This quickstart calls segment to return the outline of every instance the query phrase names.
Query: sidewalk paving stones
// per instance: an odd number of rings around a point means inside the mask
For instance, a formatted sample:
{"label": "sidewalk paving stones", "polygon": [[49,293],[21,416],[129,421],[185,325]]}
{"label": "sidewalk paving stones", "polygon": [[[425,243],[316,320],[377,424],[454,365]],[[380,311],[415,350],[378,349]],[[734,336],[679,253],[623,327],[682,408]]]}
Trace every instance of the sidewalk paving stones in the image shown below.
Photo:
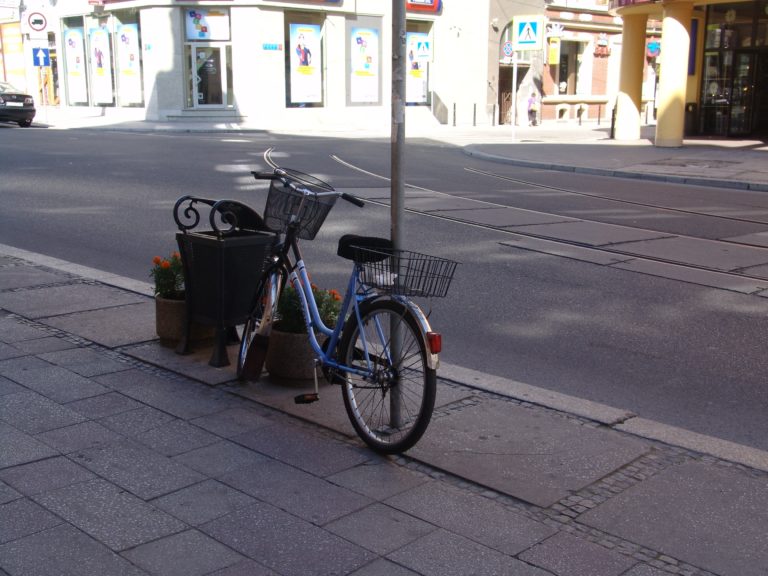
{"label": "sidewalk paving stones", "polygon": [[124,550],[182,530],[186,527],[182,522],[148,504],[138,497],[103,479],[94,479],[35,496],[34,500],[57,515],[106,545],[114,551]]}
{"label": "sidewalk paving stones", "polygon": [[514,556],[556,533],[556,529],[512,511],[501,504],[480,496],[437,483],[427,483],[392,497],[385,501],[386,504],[408,514],[444,528],[503,553]]}
{"label": "sidewalk paving stones", "polygon": [[550,576],[549,573],[463,537],[444,530],[440,529],[392,553],[388,557],[425,576],[465,576],[469,574],[481,574],[498,575],[513,574],[517,576]]}
{"label": "sidewalk paving stones", "polygon": [[207,480],[153,500],[152,504],[192,526],[198,526],[255,503],[256,499],[242,492],[213,479]]}
{"label": "sidewalk paving stones", "polygon": [[222,482],[258,499],[269,503],[311,523],[321,526],[364,507],[373,502],[369,498],[323,480],[308,473],[296,469],[282,462],[265,459],[258,465],[243,467],[217,478]]}
{"label": "sidewalk paving stones", "polygon": [[597,544],[587,543],[565,532],[561,532],[535,545],[520,555],[520,559],[531,564],[542,568],[558,576],[615,576],[619,574],[625,574],[626,570],[636,565],[637,561],[618,552],[609,550]]}
{"label": "sidewalk paving stones", "polygon": [[0,564],[10,575],[59,576],[63,574],[75,574],[82,576],[147,576],[147,573],[133,565],[96,540],[69,524],[63,524],[0,546]]}
{"label": "sidewalk paving stones", "polygon": [[204,480],[205,476],[175,460],[159,454],[144,446],[129,439],[119,441],[110,445],[91,448],[73,453],[70,457],[98,475],[146,500],[166,494]]}
{"label": "sidewalk paving stones", "polygon": [[123,556],[153,574],[162,574],[168,576],[205,576],[216,570],[236,564],[246,558],[213,539],[195,530],[188,530],[137,547],[125,552]]}
{"label": "sidewalk paving stones", "polygon": [[458,476],[543,507],[548,507],[570,493],[590,484],[644,454],[649,447],[641,441],[606,430],[591,428],[557,416],[535,411],[500,400],[488,400],[432,420],[429,433],[412,451],[414,456]]}
{"label": "sidewalk paving stones", "polygon": [[103,309],[82,311],[46,318],[42,321],[46,324],[105,346],[113,348],[157,338],[154,329],[154,321],[155,313],[154,304],[143,297],[138,297],[142,301],[133,303],[129,301],[120,306]]}
{"label": "sidewalk paving stones", "polygon": [[751,476],[748,472],[731,467],[720,467],[710,464],[689,462],[666,470],[651,478],[634,486],[581,516],[580,521],[592,526],[693,564],[703,566],[725,576],[751,576],[764,575],[768,560],[768,478],[764,475]]}
{"label": "sidewalk paving stones", "polygon": [[50,365],[37,368],[20,368],[16,370],[9,370],[5,372],[5,377],[41,394],[54,401],[62,404],[102,394],[108,391],[108,389],[76,373],[61,367],[56,366]]}
{"label": "sidewalk paving stones", "polygon": [[0,420],[15,427],[19,430],[28,434],[36,434],[86,421],[85,417],[62,405],[32,391],[27,391],[3,396],[0,405]]}
{"label": "sidewalk paving stones", "polygon": [[202,531],[228,546],[285,576],[317,576],[327,574],[347,574],[375,559],[376,555],[315,525],[264,502],[259,502],[201,526]]}
{"label": "sidewalk paving stones", "polygon": [[[31,319],[39,319],[54,315],[58,316],[71,313],[89,311],[106,307],[114,307],[129,304],[142,304],[147,305],[147,298],[101,285],[86,283],[76,283],[59,286],[0,292],[0,307],[9,311]],[[108,328],[115,332],[114,324]]]}
{"label": "sidewalk paving stones", "polygon": [[40,460],[0,471],[0,480],[11,486],[26,496],[33,496],[40,493],[64,487],[76,483],[94,479],[97,476],[85,468],[64,457],[55,457],[47,459]]}
{"label": "sidewalk paving stones", "polygon": [[36,286],[55,283],[70,280],[65,276],[37,268],[26,266],[4,266],[0,260],[0,267],[3,267],[3,273],[0,277],[0,290],[6,290]]}

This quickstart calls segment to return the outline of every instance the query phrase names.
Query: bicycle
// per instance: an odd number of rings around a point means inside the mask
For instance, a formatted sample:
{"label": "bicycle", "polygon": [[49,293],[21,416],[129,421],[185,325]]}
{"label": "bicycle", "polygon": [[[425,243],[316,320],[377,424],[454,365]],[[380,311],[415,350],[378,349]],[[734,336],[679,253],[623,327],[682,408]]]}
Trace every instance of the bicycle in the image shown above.
{"label": "bicycle", "polygon": [[[425,314],[410,296],[441,297],[446,295],[457,265],[454,261],[403,250],[395,250],[390,239],[346,234],[339,239],[337,255],[354,262],[336,325],[328,328],[321,319],[298,240],[313,240],[339,196],[361,208],[366,203],[356,196],[335,191],[330,185],[312,176],[291,169],[277,168],[272,172],[251,172],[256,179],[271,180],[263,218],[266,226],[278,235],[255,293],[252,309],[244,325],[238,354],[237,371],[239,379],[258,379],[261,373],[273,323],[278,317],[277,303],[286,282],[290,282],[298,296],[309,340],[316,357],[314,393],[298,395],[296,403],[309,403],[318,400],[317,368],[321,367],[327,381],[341,385],[345,409],[355,430],[362,440],[375,451],[392,454],[408,450],[422,437],[430,421],[435,402],[438,359],[442,344],[441,335],[432,330]],[[317,333],[326,340],[321,345]]]}

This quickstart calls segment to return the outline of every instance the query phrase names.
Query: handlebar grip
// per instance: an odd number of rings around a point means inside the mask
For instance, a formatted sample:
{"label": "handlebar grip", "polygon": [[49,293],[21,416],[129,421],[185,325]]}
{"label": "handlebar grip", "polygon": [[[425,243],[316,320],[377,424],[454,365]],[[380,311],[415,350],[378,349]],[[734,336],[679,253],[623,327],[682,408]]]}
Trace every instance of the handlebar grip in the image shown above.
{"label": "handlebar grip", "polygon": [[251,173],[254,177],[256,179],[272,180],[280,178],[280,175],[273,172],[263,172],[251,171]]}
{"label": "handlebar grip", "polygon": [[342,193],[341,198],[359,207],[364,207],[365,203],[363,200],[353,195],[346,193]]}

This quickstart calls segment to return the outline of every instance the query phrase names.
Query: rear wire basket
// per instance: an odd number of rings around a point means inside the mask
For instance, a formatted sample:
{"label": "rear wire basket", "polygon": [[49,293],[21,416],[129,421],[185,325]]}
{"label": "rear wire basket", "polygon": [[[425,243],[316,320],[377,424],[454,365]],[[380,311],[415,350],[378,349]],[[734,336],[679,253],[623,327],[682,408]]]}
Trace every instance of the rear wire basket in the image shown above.
{"label": "rear wire basket", "polygon": [[456,267],[458,263],[451,260],[404,250],[388,250],[384,251],[361,247],[352,247],[355,261],[358,265],[360,281],[365,285],[384,293],[413,297],[445,297],[451,284]]}
{"label": "rear wire basket", "polygon": [[[278,179],[273,179],[270,185],[264,215],[265,224],[271,230],[281,233],[285,232],[293,216],[297,216],[298,224],[297,236],[301,239],[313,240],[328,214],[335,203],[337,196],[333,195],[319,197],[312,195],[306,196],[285,185]],[[291,182],[299,187],[315,194],[335,191],[332,186],[310,175],[288,169],[278,169],[278,173],[284,174]]]}

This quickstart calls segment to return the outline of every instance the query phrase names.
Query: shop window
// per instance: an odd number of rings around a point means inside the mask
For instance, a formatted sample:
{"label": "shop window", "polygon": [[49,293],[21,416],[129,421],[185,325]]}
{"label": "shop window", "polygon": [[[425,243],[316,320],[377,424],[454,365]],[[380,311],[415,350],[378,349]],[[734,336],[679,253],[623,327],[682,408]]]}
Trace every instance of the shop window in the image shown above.
{"label": "shop window", "polygon": [[430,66],[433,60],[433,48],[430,23],[408,21],[406,25],[406,52],[407,62],[406,91],[406,101],[408,105],[429,105],[431,101],[429,83]]}
{"label": "shop window", "polygon": [[315,14],[293,13],[287,13],[285,18],[286,26],[285,33],[287,50],[285,63],[286,69],[286,107],[322,107],[324,103],[323,52],[323,25],[324,17]]}
{"label": "shop window", "polygon": [[756,3],[746,2],[747,3],[721,4],[709,6],[706,38],[705,45],[707,49],[723,49],[730,50],[743,47],[752,47],[754,35],[753,27]]}
{"label": "shop window", "polygon": [[84,25],[82,16],[63,19],[63,37],[65,78],[67,101],[70,106],[87,105],[89,101],[88,90],[88,72],[86,64]]}
{"label": "shop window", "polygon": [[584,56],[584,49],[585,43],[577,41],[562,40],[560,44],[560,50],[558,67],[556,77],[558,93],[562,94],[573,95],[580,93],[590,93],[589,87],[585,90],[582,84],[587,80],[582,73],[581,68]]}
{"label": "shop window", "polygon": [[132,11],[118,11],[113,13],[98,16],[72,17],[63,19],[64,76],[68,104],[72,106],[94,105],[105,106],[143,106],[142,66],[140,42],[140,32],[136,13]]}
{"label": "shop window", "polygon": [[89,66],[90,88],[91,101],[94,105],[111,106],[115,104],[115,92],[112,41],[112,33],[109,16],[96,18],[86,17],[86,42]]}
{"label": "shop window", "polygon": [[758,4],[758,12],[757,27],[755,35],[755,45],[759,47],[768,46],[768,0],[761,0]]}
{"label": "shop window", "polygon": [[373,105],[381,103],[382,86],[381,75],[381,18],[359,17],[347,20],[346,26],[347,48],[347,76],[348,80],[347,93],[347,105]]}
{"label": "shop window", "polygon": [[116,12],[114,16],[115,38],[115,54],[118,104],[122,106],[142,106],[144,100],[143,95],[142,72],[142,56],[139,27],[136,12],[128,13]]}

